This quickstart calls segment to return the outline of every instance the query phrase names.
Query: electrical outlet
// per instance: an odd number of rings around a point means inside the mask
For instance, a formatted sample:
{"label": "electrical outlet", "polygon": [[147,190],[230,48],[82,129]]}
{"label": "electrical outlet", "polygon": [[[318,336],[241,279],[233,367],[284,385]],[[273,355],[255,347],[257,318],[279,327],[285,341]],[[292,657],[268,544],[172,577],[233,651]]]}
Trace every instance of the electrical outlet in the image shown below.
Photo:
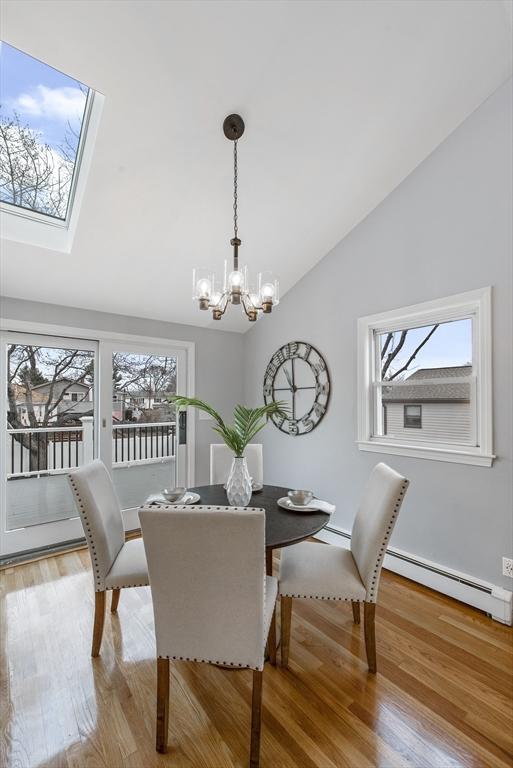
{"label": "electrical outlet", "polygon": [[502,560],[503,565],[502,570],[503,575],[508,577],[513,578],[513,559],[511,558],[503,557]]}

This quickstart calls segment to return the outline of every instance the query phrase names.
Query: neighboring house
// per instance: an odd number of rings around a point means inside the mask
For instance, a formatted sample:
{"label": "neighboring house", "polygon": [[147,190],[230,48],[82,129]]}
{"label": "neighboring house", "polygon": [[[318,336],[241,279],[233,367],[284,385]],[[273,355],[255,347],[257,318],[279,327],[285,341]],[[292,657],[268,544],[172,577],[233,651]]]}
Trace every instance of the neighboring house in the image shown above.
{"label": "neighboring house", "polygon": [[[29,418],[28,414],[30,409],[27,399],[26,389],[25,386],[14,383],[12,386],[14,391],[17,412],[19,421],[25,426],[30,426]],[[44,405],[47,399],[42,393],[36,391],[32,393],[32,405],[35,416],[38,422],[42,421],[44,410]]]}
{"label": "neighboring house", "polygon": [[383,433],[388,436],[409,439],[469,444],[473,442],[473,414],[471,390],[472,386],[472,365],[419,369],[409,376],[400,386],[388,387],[384,383],[382,391],[383,419]]}
{"label": "neighboring house", "polygon": [[129,394],[130,407],[137,407],[142,410],[150,410],[164,406],[167,402],[167,398],[165,393],[161,392],[150,394],[146,391],[136,391]]}
{"label": "neighboring house", "polygon": [[[40,423],[45,419],[45,409],[53,407],[49,421],[49,425],[59,420],[59,423],[68,422],[73,423],[82,416],[93,415],[93,391],[92,386],[76,382],[69,379],[62,379],[54,383],[50,403],[49,401],[51,384],[47,382],[42,384],[31,387],[31,397],[35,418]],[[26,426],[30,426],[29,415],[30,407],[27,396],[27,389],[23,386],[15,385],[16,407],[20,421]]]}
{"label": "neighboring house", "polygon": [[154,394],[150,394],[142,390],[127,392],[119,390],[114,392],[113,397],[112,410],[113,420],[116,422],[122,422],[128,420],[133,421],[137,421],[144,417],[144,412],[149,411],[162,412],[161,421],[169,420],[169,408],[167,400],[168,394],[163,392],[158,392]]}

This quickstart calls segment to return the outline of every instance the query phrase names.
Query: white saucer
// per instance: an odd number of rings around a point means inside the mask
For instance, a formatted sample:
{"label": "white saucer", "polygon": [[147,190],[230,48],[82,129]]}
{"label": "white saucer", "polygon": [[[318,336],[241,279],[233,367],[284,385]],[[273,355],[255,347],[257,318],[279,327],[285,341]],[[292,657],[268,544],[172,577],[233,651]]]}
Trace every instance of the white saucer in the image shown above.
{"label": "white saucer", "polygon": [[167,501],[162,494],[154,494],[147,499],[145,503],[149,505],[153,504],[175,506],[196,504],[200,499],[200,494],[190,491],[186,491],[183,497],[173,502]]}
{"label": "white saucer", "polygon": [[309,505],[294,505],[291,501],[289,497],[282,497],[276,502],[279,506],[290,511],[299,512],[311,512],[320,511],[318,507],[315,506],[315,499],[312,500]]}

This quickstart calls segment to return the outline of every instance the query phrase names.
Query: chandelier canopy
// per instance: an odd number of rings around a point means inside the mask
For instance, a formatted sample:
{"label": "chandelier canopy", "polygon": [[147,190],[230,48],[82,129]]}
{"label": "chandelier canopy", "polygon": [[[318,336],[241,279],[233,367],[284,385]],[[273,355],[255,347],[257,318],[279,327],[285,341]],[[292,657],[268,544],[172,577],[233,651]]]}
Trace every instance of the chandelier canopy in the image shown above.
{"label": "chandelier canopy", "polygon": [[223,133],[233,144],[234,179],[233,190],[233,212],[234,234],[230,241],[233,248],[233,269],[228,273],[228,261],[224,261],[224,274],[222,282],[206,269],[193,269],[193,299],[198,301],[199,310],[211,310],[214,320],[220,320],[226,311],[228,304],[241,305],[249,321],[255,322],[260,313],[267,314],[279,303],[279,283],[270,272],[260,272],[254,284],[250,278],[247,267],[239,268],[239,249],[241,242],[238,236],[238,159],[237,155],[238,141],[243,134],[245,127],[242,118],[235,113],[227,117],[223,124]]}

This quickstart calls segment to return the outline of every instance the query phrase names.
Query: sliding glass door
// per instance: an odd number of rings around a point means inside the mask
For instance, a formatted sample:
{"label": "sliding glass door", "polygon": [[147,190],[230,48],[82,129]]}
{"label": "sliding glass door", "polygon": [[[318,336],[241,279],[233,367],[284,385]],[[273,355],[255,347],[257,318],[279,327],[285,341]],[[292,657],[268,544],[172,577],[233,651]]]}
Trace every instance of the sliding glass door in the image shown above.
{"label": "sliding glass door", "polygon": [[69,470],[93,459],[97,452],[95,437],[97,418],[97,342],[30,334],[10,333],[1,336],[1,404],[3,419],[0,453],[2,486],[1,497],[2,554],[33,549],[82,537],[82,528],[75,511],[66,476]]}
{"label": "sliding glass door", "polygon": [[186,367],[185,352],[161,347],[155,344],[147,345],[118,344],[106,346],[103,351],[105,363],[111,367],[111,398],[109,403],[111,428],[110,460],[112,464],[112,477],[122,507],[126,527],[138,527],[137,509],[150,495],[165,488],[187,484],[187,446],[184,431],[177,422],[174,407],[167,402],[170,395],[186,391]]}
{"label": "sliding glass door", "polygon": [[167,402],[170,394],[187,392],[187,352],[157,342],[131,343],[77,339],[11,332],[1,334],[0,406],[4,415],[0,443],[0,556],[63,543],[84,536],[67,482],[68,470],[100,457],[112,474],[127,529],[138,528],[137,509],[150,494],[174,485],[186,485],[192,481],[185,424],[178,425],[174,408]]}

